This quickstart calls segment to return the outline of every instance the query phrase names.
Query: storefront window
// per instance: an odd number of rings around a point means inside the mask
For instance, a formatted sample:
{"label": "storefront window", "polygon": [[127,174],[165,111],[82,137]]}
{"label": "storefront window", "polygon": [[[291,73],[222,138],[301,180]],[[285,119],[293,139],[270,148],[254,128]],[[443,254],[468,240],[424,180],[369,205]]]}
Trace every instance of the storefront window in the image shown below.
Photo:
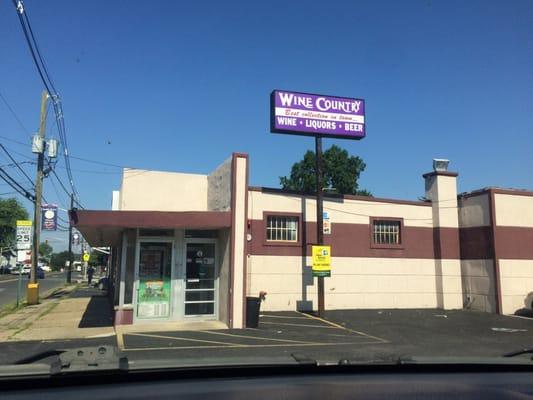
{"label": "storefront window", "polygon": [[172,255],[172,243],[145,243],[140,243],[139,262],[139,289],[137,303],[137,317],[142,318],[164,318],[170,316],[170,297],[171,277]]}

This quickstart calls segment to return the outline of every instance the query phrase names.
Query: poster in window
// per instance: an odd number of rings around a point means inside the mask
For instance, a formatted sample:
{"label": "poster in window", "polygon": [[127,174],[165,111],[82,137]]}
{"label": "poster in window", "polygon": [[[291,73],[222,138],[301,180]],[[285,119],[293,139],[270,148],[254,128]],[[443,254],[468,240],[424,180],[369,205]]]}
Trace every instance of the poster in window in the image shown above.
{"label": "poster in window", "polygon": [[169,316],[170,310],[170,279],[163,271],[165,256],[164,250],[147,250],[141,250],[139,269],[139,283],[137,316],[141,318],[164,318]]}

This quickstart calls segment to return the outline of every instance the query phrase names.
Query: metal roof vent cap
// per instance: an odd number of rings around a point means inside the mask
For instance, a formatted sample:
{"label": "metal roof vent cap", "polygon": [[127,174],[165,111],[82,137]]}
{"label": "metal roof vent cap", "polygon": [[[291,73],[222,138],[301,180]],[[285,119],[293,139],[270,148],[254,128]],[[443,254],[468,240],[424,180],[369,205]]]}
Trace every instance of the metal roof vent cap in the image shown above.
{"label": "metal roof vent cap", "polygon": [[433,159],[433,170],[437,172],[443,172],[448,171],[448,166],[450,161],[446,159]]}

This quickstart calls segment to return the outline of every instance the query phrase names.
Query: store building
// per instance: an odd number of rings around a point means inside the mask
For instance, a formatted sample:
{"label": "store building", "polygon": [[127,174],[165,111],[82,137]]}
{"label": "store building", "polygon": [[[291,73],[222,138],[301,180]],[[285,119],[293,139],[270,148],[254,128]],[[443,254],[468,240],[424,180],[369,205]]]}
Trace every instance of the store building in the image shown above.
{"label": "store building", "polygon": [[[111,275],[116,324],[148,323],[152,321],[195,321],[216,320],[231,328],[244,328],[246,296],[257,296],[260,291],[268,292],[262,310],[313,310],[317,303],[316,281],[312,276],[310,265],[310,245],[316,241],[316,202],[314,196],[274,189],[248,186],[249,159],[246,154],[235,153],[209,175],[201,175],[130,169],[124,169],[121,190],[113,193],[112,211],[76,210],[71,213],[71,222],[92,246],[112,246]],[[458,309],[466,307],[489,312],[512,313],[521,308],[533,306],[533,192],[495,189],[488,189],[457,195],[457,173],[435,170],[424,175],[426,201],[408,201],[344,195],[327,195],[323,201],[330,228],[324,239],[332,248],[332,274],[325,281],[325,309],[410,308]]]}

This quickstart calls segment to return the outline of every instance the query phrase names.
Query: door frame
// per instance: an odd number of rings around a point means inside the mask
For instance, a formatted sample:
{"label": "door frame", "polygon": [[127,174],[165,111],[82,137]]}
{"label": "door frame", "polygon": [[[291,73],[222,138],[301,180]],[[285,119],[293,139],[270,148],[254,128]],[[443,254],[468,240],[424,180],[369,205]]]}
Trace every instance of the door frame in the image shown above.
{"label": "door frame", "polygon": [[[183,247],[183,258],[182,262],[183,268],[183,289],[180,302],[182,307],[181,314],[184,320],[218,320],[219,316],[219,277],[220,269],[218,263],[218,256],[217,252],[218,248],[218,238],[184,238]],[[186,282],[187,254],[187,246],[189,243],[208,244],[214,244],[214,262],[215,268],[214,291],[214,313],[209,315],[185,315]]]}
{"label": "door frame", "polygon": [[[168,321],[173,319],[174,307],[174,303],[172,298],[174,277],[175,273],[175,242],[174,237],[165,236],[163,237],[141,237],[137,236],[135,252],[134,282],[133,289],[133,323],[141,321],[144,323],[157,323],[163,321]],[[138,318],[137,315],[138,301],[139,281],[140,251],[141,243],[171,243],[172,246],[171,251],[171,266],[170,287],[169,312],[169,316],[165,318]]]}

